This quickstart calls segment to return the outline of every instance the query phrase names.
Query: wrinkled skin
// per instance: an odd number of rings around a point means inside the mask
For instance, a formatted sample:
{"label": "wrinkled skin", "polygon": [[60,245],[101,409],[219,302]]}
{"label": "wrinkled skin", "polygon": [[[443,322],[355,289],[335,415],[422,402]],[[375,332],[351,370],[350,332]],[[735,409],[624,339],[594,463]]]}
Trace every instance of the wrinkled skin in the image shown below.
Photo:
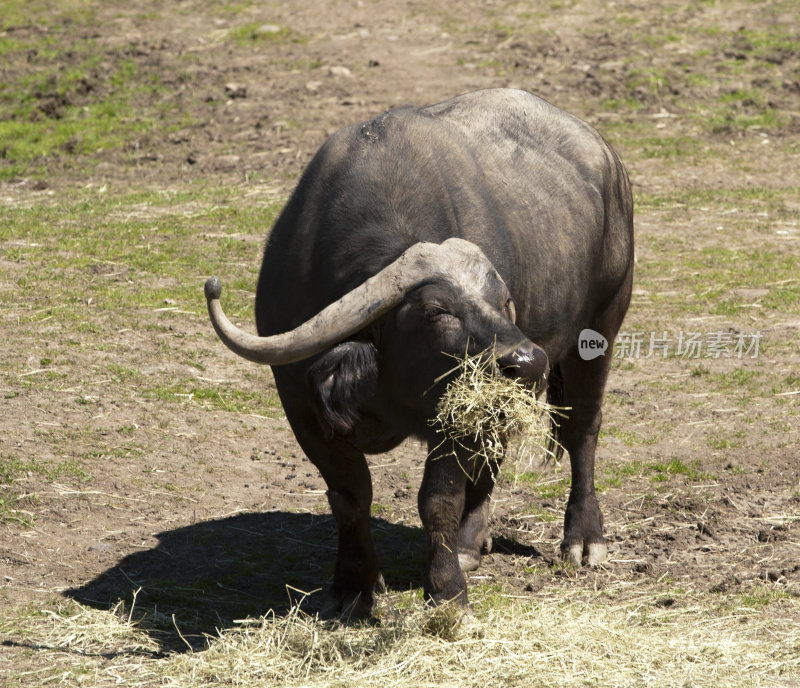
{"label": "wrinkled skin", "polygon": [[577,565],[599,563],[607,556],[601,514],[594,490],[594,458],[610,356],[583,361],[577,353],[578,332],[589,327],[606,336],[611,350],[630,299],[633,259],[632,203],[627,176],[617,157],[590,127],[535,97],[518,91],[495,90],[469,94],[422,110],[402,109],[334,134],[313,159],[268,238],[257,292],[256,313],[259,335],[268,336],[291,330],[389,264],[413,244],[462,237],[482,250],[466,256],[459,275],[437,275],[408,293],[398,307],[347,340],[310,359],[272,368],[284,409],[301,447],[326,480],[330,506],[339,527],[338,551],[331,598],[331,611],[368,615],[383,584],[370,533],[371,481],[365,455],[387,451],[412,434],[428,442],[429,450],[419,494],[419,511],[430,545],[424,592],[430,601],[467,600],[464,571],[474,569],[491,545],[487,519],[492,482],[488,471],[471,470],[464,451],[453,454],[428,425],[447,380],[435,381],[455,365],[447,354],[477,353],[495,347],[498,373],[520,377],[537,394],[549,373],[548,400],[572,408],[560,429],[560,440],[571,460],[572,485],[564,523],[563,555]]}

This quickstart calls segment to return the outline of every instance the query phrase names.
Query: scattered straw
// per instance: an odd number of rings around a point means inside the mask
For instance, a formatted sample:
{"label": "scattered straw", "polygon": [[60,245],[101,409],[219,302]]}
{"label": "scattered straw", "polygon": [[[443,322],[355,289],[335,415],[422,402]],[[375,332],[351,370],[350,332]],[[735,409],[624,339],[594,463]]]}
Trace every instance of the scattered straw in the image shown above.
{"label": "scattered straw", "polygon": [[455,607],[429,608],[412,592],[381,596],[379,623],[352,624],[321,620],[297,610],[244,620],[208,638],[206,649],[162,654],[156,643],[121,610],[99,611],[73,603],[39,612],[0,612],[0,684],[31,688],[123,685],[132,688],[257,688],[382,686],[404,688],[482,688],[486,686],[576,688],[592,685],[724,688],[795,686],[800,682],[800,606],[792,588],[756,583],[735,593],[668,593],[675,603],[663,605],[665,588],[621,586],[598,592],[553,587],[520,600],[478,587],[471,589],[475,617]]}
{"label": "scattered straw", "polygon": [[552,430],[567,409],[553,406],[538,398],[520,380],[493,373],[495,357],[492,351],[474,356],[466,356],[457,359],[458,363],[447,375],[457,370],[457,376],[447,387],[437,407],[437,416],[431,423],[443,436],[443,443],[451,439],[459,448],[467,451],[470,462],[474,459],[475,468],[479,471],[487,466],[495,479],[498,463],[504,458],[509,444],[513,443],[517,451],[518,473],[523,463],[530,464],[536,454],[552,460],[558,444]]}

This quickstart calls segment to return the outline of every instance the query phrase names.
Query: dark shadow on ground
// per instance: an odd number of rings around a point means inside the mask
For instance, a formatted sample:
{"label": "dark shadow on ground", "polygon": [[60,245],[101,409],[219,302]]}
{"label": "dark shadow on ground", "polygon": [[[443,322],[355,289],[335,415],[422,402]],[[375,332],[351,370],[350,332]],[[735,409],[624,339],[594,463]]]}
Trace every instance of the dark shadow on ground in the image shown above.
{"label": "dark shadow on ground", "polygon": [[[283,511],[241,515],[192,525],[158,534],[159,544],[154,548],[128,555],[112,568],[82,586],[66,591],[66,595],[88,606],[107,610],[123,600],[126,614],[133,608],[133,618],[167,651],[202,649],[206,643],[206,635],[216,636],[218,631],[233,626],[234,620],[260,616],[272,609],[277,615],[283,613],[302,600],[304,611],[317,612],[324,603],[324,588],[332,578],[337,542],[335,520],[329,515],[297,514]],[[421,587],[426,558],[423,529],[393,524],[381,519],[372,519],[372,526],[376,549],[388,590],[400,591]],[[311,593],[305,600],[303,592]]]}
{"label": "dark shadow on ground", "polygon": [[536,547],[519,542],[513,538],[500,535],[495,535],[493,539],[493,545],[492,550],[493,554],[511,555],[519,557],[524,557],[532,559],[544,559],[543,555]]}

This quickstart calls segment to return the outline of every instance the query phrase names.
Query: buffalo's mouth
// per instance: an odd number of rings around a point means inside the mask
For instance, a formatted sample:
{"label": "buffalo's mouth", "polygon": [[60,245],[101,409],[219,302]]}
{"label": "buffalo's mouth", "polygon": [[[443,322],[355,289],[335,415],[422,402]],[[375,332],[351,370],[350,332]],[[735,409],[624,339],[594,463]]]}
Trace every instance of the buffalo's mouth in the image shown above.
{"label": "buffalo's mouth", "polygon": [[516,442],[527,451],[539,447],[546,451],[551,442],[549,435],[551,424],[541,421],[555,409],[538,397],[544,387],[547,358],[542,350],[531,343],[527,346],[517,347],[501,356],[491,355],[492,351],[462,358],[437,405],[437,415],[428,423],[473,459],[483,457],[477,464],[478,469],[487,464],[496,466],[505,454],[509,442]]}
{"label": "buffalo's mouth", "polygon": [[491,347],[476,354],[468,354],[465,358],[447,354],[458,361],[458,365],[436,379],[429,392],[436,388],[440,396],[449,385],[455,383],[459,377],[467,377],[474,383],[484,377],[506,380],[525,389],[539,397],[546,387],[549,368],[549,361],[545,351],[532,342],[527,341],[508,349],[499,354],[496,347]]}

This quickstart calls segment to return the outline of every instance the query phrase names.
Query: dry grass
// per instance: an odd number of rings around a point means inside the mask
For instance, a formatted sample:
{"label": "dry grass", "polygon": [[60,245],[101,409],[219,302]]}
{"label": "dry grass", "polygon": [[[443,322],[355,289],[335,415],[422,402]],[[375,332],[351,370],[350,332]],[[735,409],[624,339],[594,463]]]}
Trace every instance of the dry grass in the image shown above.
{"label": "dry grass", "polygon": [[60,613],[26,617],[25,637],[37,640],[26,646],[39,654],[40,669],[18,677],[21,685],[103,685],[200,687],[321,686],[559,686],[713,686],[740,687],[794,685],[800,680],[800,633],[797,598],[768,599],[769,614],[742,595],[685,595],[666,607],[661,593],[640,591],[615,604],[613,596],[579,593],[567,589],[521,599],[475,594],[480,616],[466,616],[457,608],[427,608],[408,593],[381,599],[382,617],[378,625],[352,625],[320,620],[295,609],[283,616],[271,615],[239,622],[239,626],[209,639],[206,651],[159,656],[150,640],[119,609],[106,613],[74,605]]}
{"label": "dry grass", "polygon": [[[61,600],[47,608],[35,611],[28,608],[17,610],[17,619],[9,613],[0,615],[0,631],[3,647],[0,653],[0,686],[89,685],[153,685],[155,659],[163,656],[156,641],[138,627],[131,617],[131,609],[126,613],[121,603],[109,611],[100,611],[71,602]],[[25,655],[25,662],[19,661]]]}
{"label": "dry grass", "polygon": [[493,373],[495,355],[492,351],[474,356],[465,355],[447,375],[457,372],[457,376],[447,387],[439,403],[433,424],[443,436],[443,442],[450,440],[476,465],[478,471],[488,468],[496,479],[496,467],[506,454],[509,445],[516,450],[517,464],[515,472],[519,473],[537,457],[554,458],[557,441],[552,433],[553,425],[566,409],[553,406],[533,394],[520,380]]}

